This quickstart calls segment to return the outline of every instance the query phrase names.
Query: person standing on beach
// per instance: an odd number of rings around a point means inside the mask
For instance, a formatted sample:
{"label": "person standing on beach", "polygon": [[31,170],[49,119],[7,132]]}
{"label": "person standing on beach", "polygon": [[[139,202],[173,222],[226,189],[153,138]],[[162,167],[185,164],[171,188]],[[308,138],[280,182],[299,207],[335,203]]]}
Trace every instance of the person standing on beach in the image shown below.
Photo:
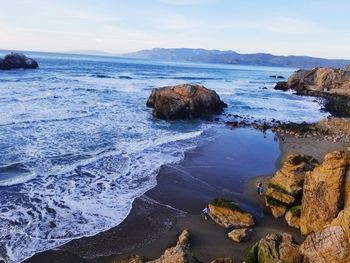
{"label": "person standing on beach", "polygon": [[209,216],[210,210],[208,206],[206,207],[201,211],[205,214],[204,215],[205,220],[207,220],[208,214]]}
{"label": "person standing on beach", "polygon": [[257,186],[257,193],[258,195],[262,195],[264,190],[263,189],[262,183],[260,181]]}

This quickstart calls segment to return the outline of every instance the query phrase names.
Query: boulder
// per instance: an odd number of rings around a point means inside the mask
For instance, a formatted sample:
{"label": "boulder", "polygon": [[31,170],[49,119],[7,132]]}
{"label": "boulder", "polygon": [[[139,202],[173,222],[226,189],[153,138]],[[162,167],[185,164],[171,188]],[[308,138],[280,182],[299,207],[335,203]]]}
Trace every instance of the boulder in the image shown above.
{"label": "boulder", "polygon": [[285,91],[289,89],[288,84],[286,81],[280,81],[278,82],[277,82],[274,88],[274,89],[279,90]]}
{"label": "boulder", "polygon": [[38,68],[38,63],[33,59],[29,58],[22,54],[13,52],[3,57],[5,58],[0,58],[0,70],[5,70],[16,69],[20,68],[29,69]]}
{"label": "boulder", "polygon": [[299,250],[299,246],[296,243],[291,235],[286,233],[275,233],[273,234],[269,234],[251,247],[247,255],[244,260],[245,263],[278,263],[276,262],[285,263],[303,263],[303,257]]}
{"label": "boulder", "polygon": [[306,171],[314,170],[315,165],[319,162],[310,156],[297,154],[289,154],[283,164],[282,168],[277,171],[274,175],[269,181],[268,186],[265,192],[265,202],[266,206],[270,208],[273,216],[277,218],[284,216],[289,207],[293,206],[296,202],[296,198],[301,194]]}
{"label": "boulder", "polygon": [[243,228],[239,229],[234,229],[230,232],[228,233],[228,237],[235,242],[239,243],[245,241],[247,241],[249,237],[249,232],[250,234],[251,229],[247,228]]}
{"label": "boulder", "polygon": [[209,214],[213,221],[222,226],[226,228],[235,228],[233,229],[242,228],[247,228],[251,227],[255,224],[252,215],[242,209],[236,204],[230,201],[223,199],[215,199],[209,203],[210,214]]}
{"label": "boulder", "polygon": [[346,68],[346,71],[350,71],[350,66],[349,64]]}
{"label": "boulder", "polygon": [[295,206],[291,208],[290,208],[285,215],[285,218],[288,225],[295,228],[299,229],[300,227],[300,222],[301,206]]}
{"label": "boulder", "polygon": [[346,238],[344,230],[339,226],[331,226],[313,234],[309,235],[303,243],[300,248],[301,253],[308,259],[310,263],[346,263],[350,262],[350,246]]}
{"label": "boulder", "polygon": [[190,243],[189,236],[190,238],[190,233],[188,230],[184,230],[179,237],[177,243],[175,247],[168,248],[160,258],[152,261],[148,261],[146,262],[153,263],[197,263],[198,261],[192,254],[191,250],[190,249]]}
{"label": "boulder", "polygon": [[322,230],[324,226],[332,221],[337,215],[343,206],[344,188],[344,181],[348,163],[348,156],[343,152],[336,151],[326,155],[323,162],[312,171],[306,174],[303,191],[302,206],[300,221],[301,234],[305,235]]}
{"label": "boulder", "polygon": [[184,119],[205,117],[212,114],[221,114],[227,105],[222,101],[215,91],[205,88],[204,86],[192,84],[186,84],[180,85],[153,89],[151,94],[148,99],[147,106],[154,108],[153,113],[154,117],[165,119]]}

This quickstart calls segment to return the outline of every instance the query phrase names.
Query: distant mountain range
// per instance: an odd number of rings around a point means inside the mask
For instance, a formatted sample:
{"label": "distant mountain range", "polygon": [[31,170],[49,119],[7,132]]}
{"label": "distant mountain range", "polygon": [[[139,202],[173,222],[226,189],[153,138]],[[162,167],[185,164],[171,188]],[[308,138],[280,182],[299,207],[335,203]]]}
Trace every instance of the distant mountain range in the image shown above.
{"label": "distant mountain range", "polygon": [[350,64],[350,60],[336,59],[328,59],[303,56],[277,56],[270,54],[263,53],[245,54],[241,54],[234,51],[209,50],[203,49],[179,48],[163,49],[165,48],[156,48],[154,49],[143,50],[122,55],[126,57],[144,59],[162,60],[169,61],[212,63],[233,64],[250,65],[269,66],[274,66],[298,68],[329,67],[343,68]]}

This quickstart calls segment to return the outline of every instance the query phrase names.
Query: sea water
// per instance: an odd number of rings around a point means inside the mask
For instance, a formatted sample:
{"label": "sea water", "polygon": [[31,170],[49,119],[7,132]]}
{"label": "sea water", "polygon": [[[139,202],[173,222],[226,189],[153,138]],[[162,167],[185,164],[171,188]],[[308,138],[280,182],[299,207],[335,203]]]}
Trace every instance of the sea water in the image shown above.
{"label": "sea water", "polygon": [[92,235],[120,224],[129,213],[133,200],[156,185],[156,175],[162,165],[181,161],[186,150],[196,147],[202,138],[201,134],[215,124],[203,121],[174,121],[154,120],[146,102],[152,88],[183,83],[199,83],[216,91],[228,106],[221,118],[230,113],[259,119],[302,122],[318,120],[326,116],[314,98],[297,96],[289,92],[283,92],[272,89],[277,80],[269,75],[280,75],[286,78],[294,69],[286,68],[163,62],[108,57],[38,53],[29,53],[40,65],[40,69],[0,71],[0,258],[8,262],[20,262],[38,252],[56,247],[76,238]]}

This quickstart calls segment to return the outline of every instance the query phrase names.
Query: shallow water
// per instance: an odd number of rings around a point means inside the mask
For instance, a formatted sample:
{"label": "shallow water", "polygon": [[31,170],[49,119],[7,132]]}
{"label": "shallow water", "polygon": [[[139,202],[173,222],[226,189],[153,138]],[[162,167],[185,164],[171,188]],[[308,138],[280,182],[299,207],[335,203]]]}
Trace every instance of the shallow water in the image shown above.
{"label": "shallow water", "polygon": [[146,108],[145,103],[153,87],[191,82],[199,83],[215,90],[230,107],[224,112],[269,119],[297,121],[315,121],[326,115],[319,111],[320,107],[312,98],[297,97],[291,94],[273,90],[275,80],[269,75],[282,75],[287,77],[293,69],[262,67],[198,64],[171,63],[114,58],[36,53],[30,55],[38,60],[40,68],[35,70],[0,71],[0,214],[0,254],[7,262],[18,262],[39,251],[57,246],[77,237],[91,235],[119,224],[128,214],[133,200],[155,185],[155,177],[161,165],[181,161],[185,151],[197,146],[203,138],[199,135],[214,124],[197,121],[168,122],[152,120],[151,110]]}

